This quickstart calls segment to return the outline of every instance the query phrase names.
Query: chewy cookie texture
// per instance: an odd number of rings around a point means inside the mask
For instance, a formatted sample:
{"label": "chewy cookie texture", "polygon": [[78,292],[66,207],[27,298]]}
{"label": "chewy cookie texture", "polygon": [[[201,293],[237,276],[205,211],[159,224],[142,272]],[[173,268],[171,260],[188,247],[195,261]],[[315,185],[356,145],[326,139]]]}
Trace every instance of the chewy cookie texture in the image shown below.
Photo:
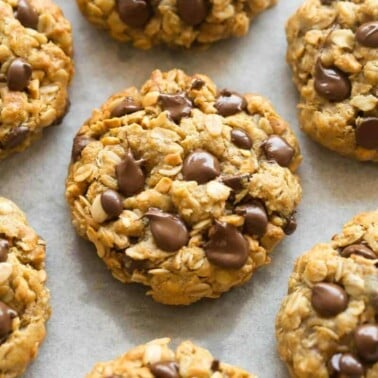
{"label": "chewy cookie texture", "polygon": [[243,96],[227,90],[218,91],[214,83],[204,75],[187,76],[183,71],[173,70],[165,73],[155,70],[141,89],[131,88],[112,96],[79,130],[73,144],[72,158],[66,183],[66,196],[71,209],[74,225],[80,234],[95,244],[98,253],[116,278],[123,282],[137,282],[151,287],[150,293],[156,301],[168,304],[189,304],[205,297],[214,298],[233,287],[246,282],[257,268],[270,262],[269,253],[282,238],[295,230],[294,212],[301,196],[301,187],[294,173],[301,159],[297,140],[287,124],[276,113],[268,101],[261,96],[249,94]]}
{"label": "chewy cookie texture", "polygon": [[40,344],[45,336],[45,323],[50,316],[49,293],[45,287],[46,273],[44,269],[45,249],[45,243],[28,225],[24,215],[12,202],[0,197],[0,377],[9,378],[20,376],[31,361],[36,356]]}
{"label": "chewy cookie texture", "polygon": [[276,333],[280,356],[287,363],[292,377],[305,378],[315,377],[322,378],[334,377],[351,378],[378,378],[378,211],[358,215],[345,225],[341,233],[333,237],[330,243],[317,245],[297,260],[289,282],[289,291],[281,306],[276,322]]}
{"label": "chewy cookie texture", "polygon": [[59,124],[68,108],[68,99],[67,88],[73,74],[71,25],[64,17],[60,9],[49,0],[0,0],[0,156],[0,160],[15,152],[19,152],[29,146],[31,142],[39,136],[44,128],[52,125]]}
{"label": "chewy cookie texture", "polygon": [[210,352],[193,344],[191,341],[185,341],[178,346],[175,352],[169,348],[169,338],[155,340],[135,348],[115,360],[103,363],[98,363],[85,378],[108,378],[113,377],[117,378],[128,377],[153,378],[188,378],[192,377],[213,378],[258,378],[254,375],[252,375],[241,369],[221,362],[213,357]]}
{"label": "chewy cookie texture", "polygon": [[344,155],[364,161],[378,161],[378,0],[352,0],[347,1],[327,0],[306,0],[287,24],[288,51],[287,56],[294,73],[294,80],[301,95],[301,101],[299,105],[299,117],[302,129],[315,140],[330,149]]}
{"label": "chewy cookie texture", "polygon": [[99,1],[94,0],[77,0],[78,5],[85,16],[94,24],[109,31],[112,37],[123,42],[132,42],[135,47],[146,49],[160,43],[189,47],[193,44],[209,44],[224,38],[245,35],[248,31],[251,19],[267,8],[275,4],[277,0],[225,0],[221,1],[213,0],[106,0]]}

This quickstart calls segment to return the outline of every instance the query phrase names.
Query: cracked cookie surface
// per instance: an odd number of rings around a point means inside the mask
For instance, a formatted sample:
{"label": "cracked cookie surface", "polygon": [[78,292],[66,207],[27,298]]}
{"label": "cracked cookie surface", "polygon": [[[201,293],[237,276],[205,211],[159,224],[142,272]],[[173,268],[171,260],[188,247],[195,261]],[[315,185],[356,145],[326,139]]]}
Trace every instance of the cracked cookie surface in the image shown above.
{"label": "cracked cookie surface", "polygon": [[58,7],[49,0],[0,0],[0,151],[0,160],[13,153],[21,151],[28,147],[34,140],[40,136],[44,128],[60,123],[68,108],[69,104],[67,88],[73,75],[71,26]]}
{"label": "cracked cookie surface", "polygon": [[233,287],[246,282],[257,268],[270,262],[270,252],[281,239],[295,230],[294,212],[301,196],[301,187],[294,173],[301,159],[298,143],[288,124],[278,116],[268,101],[261,96],[250,94],[242,95],[226,90],[218,91],[214,83],[204,75],[188,76],[179,69],[163,73],[155,70],[141,89],[129,88],[110,97],[79,130],[73,144],[72,158],[66,183],[66,196],[72,213],[73,223],[80,235],[94,243],[98,253],[116,278],[125,283],[137,282],[151,287],[149,292],[156,301],[168,304],[189,304],[205,297],[216,298]]}
{"label": "cracked cookie surface", "polygon": [[20,376],[24,371],[29,363],[34,359],[45,336],[45,323],[50,316],[49,291],[45,288],[46,274],[44,269],[45,251],[45,243],[29,226],[24,215],[16,205],[10,201],[0,197],[0,378],[10,378]]}
{"label": "cracked cookie surface", "polygon": [[302,129],[313,139],[326,147],[339,153],[362,161],[371,161],[378,162],[378,0],[307,0],[289,20],[286,28],[288,44],[287,57],[293,71],[294,79],[301,96],[299,107],[299,118]]}
{"label": "cracked cookie surface", "polygon": [[282,304],[276,320],[276,332],[279,354],[288,366],[292,377],[305,378],[315,377],[322,378],[334,377],[341,378],[355,377],[378,378],[378,211],[360,214],[347,223],[340,234],[335,235],[330,243],[319,244],[296,260],[294,271],[290,277],[288,294]]}
{"label": "cracked cookie surface", "polygon": [[250,374],[239,368],[226,364],[215,359],[209,351],[195,345],[190,341],[182,342],[174,352],[169,347],[170,338],[165,338],[152,341],[144,345],[139,346],[131,350],[122,356],[112,361],[97,364],[92,371],[85,378],[101,378],[114,377],[121,378],[125,377],[156,378],[187,378],[191,377],[216,378],[257,378],[257,376]]}
{"label": "cracked cookie surface", "polygon": [[109,31],[112,37],[123,42],[132,42],[135,47],[146,49],[154,45],[162,43],[179,46],[188,47],[194,44],[209,44],[219,40],[235,36],[239,37],[245,35],[248,31],[250,22],[255,16],[276,3],[276,0],[226,0],[222,1],[212,0],[197,0],[191,1],[183,0],[104,0],[100,2],[95,0],[76,0],[83,14],[95,25]]}

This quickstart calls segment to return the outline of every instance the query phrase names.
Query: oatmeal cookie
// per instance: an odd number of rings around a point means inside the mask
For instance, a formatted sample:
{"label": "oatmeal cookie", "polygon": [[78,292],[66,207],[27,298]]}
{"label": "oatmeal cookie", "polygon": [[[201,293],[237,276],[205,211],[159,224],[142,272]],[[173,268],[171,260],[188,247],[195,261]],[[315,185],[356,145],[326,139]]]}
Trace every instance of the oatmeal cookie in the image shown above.
{"label": "oatmeal cookie", "polygon": [[303,378],[326,378],[331,377],[378,378],[378,211],[360,214],[345,225],[341,233],[333,237],[330,243],[317,245],[297,260],[289,282],[289,292],[282,304],[276,320],[276,332],[279,354],[288,366],[292,377]]}
{"label": "oatmeal cookie", "polygon": [[294,80],[302,97],[299,106],[299,118],[302,129],[313,139],[326,147],[339,153],[363,161],[378,161],[378,0],[307,0],[287,22],[288,59],[294,74]]}
{"label": "oatmeal cookie", "polygon": [[169,348],[170,338],[164,338],[151,341],[144,345],[139,346],[131,350],[122,356],[112,361],[97,364],[92,371],[85,378],[103,378],[114,377],[119,378],[128,377],[151,378],[188,378],[192,377],[211,378],[257,378],[257,376],[252,375],[241,369],[224,363],[214,359],[210,352],[193,344],[191,341],[185,341],[178,346],[175,352]]}
{"label": "oatmeal cookie", "polygon": [[49,293],[45,287],[46,273],[44,269],[45,251],[45,243],[28,225],[24,215],[15,204],[8,200],[0,197],[0,378],[10,378],[20,376],[31,361],[37,354],[39,347],[45,336],[45,323],[50,316]]}
{"label": "oatmeal cookie", "polygon": [[73,75],[71,26],[64,17],[60,9],[49,0],[0,0],[0,151],[0,160],[11,154],[25,149],[42,133],[43,129],[49,126],[59,124],[68,108],[68,97],[67,88]]}
{"label": "oatmeal cookie", "polygon": [[208,77],[201,75],[188,76],[179,69],[163,73],[156,70],[141,89],[130,88],[114,95],[80,128],[73,142],[72,158],[66,183],[66,196],[72,213],[73,223],[80,235],[94,243],[98,253],[117,279],[123,282],[138,282],[151,287],[150,293],[156,301],[168,304],[188,304],[205,297],[214,298],[249,279],[256,268],[269,263],[271,250],[285,235],[295,231],[294,211],[301,197],[301,187],[294,173],[301,159],[298,143],[288,124],[279,117],[265,98],[251,94],[243,95],[227,90],[218,91],[215,85]]}
{"label": "oatmeal cookie", "polygon": [[239,37],[244,35],[248,32],[250,21],[265,9],[275,4],[277,0],[161,0],[105,0],[101,1],[93,0],[77,0],[78,5],[85,16],[94,24],[109,31],[112,37],[123,42],[132,42],[135,47],[147,49],[156,44],[164,43],[168,45],[189,47],[193,44],[209,44],[219,40],[235,36]]}

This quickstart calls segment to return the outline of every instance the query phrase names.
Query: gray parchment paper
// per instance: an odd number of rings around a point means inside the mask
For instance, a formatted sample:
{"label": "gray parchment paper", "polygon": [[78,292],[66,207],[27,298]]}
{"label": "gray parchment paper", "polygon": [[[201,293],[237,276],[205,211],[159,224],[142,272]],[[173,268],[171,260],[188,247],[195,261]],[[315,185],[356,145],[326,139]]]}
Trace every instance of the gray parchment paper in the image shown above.
{"label": "gray parchment paper", "polygon": [[[71,89],[72,108],[61,126],[47,130],[43,138],[26,151],[0,163],[0,194],[16,202],[26,213],[31,224],[48,243],[47,258],[48,286],[51,290],[53,314],[48,324],[48,334],[37,359],[24,376],[28,378],[83,378],[96,361],[112,359],[135,345],[160,337],[171,336],[175,343],[188,338],[211,350],[214,356],[231,364],[239,365],[263,378],[284,378],[288,376],[276,353],[274,333],[274,319],[281,300],[287,289],[287,280],[295,258],[317,242],[326,241],[348,220],[358,212],[377,208],[378,167],[371,164],[363,164],[340,157],[315,144],[299,131],[296,115],[297,97],[284,56],[286,48],[284,23],[299,5],[301,0],[280,0],[278,5],[260,16],[253,24],[247,37],[218,43],[205,51],[172,51],[160,48],[145,52],[113,41],[103,32],[97,30],[81,16],[74,0],[56,0],[72,23],[75,41],[76,74]],[[169,69],[176,67],[181,68],[190,73],[203,73],[209,75],[219,86],[242,92],[256,92],[269,98],[282,116],[290,122],[300,139],[304,160],[299,172],[302,180],[304,196],[298,211],[298,230],[275,250],[272,263],[255,274],[250,282],[216,300],[206,300],[185,308],[166,307],[155,303],[144,295],[145,288],[134,285],[126,286],[116,281],[97,257],[93,246],[76,236],[64,198],[64,184],[73,136],[78,128],[89,116],[93,108],[97,107],[112,93],[132,85],[140,86],[154,68]]]}

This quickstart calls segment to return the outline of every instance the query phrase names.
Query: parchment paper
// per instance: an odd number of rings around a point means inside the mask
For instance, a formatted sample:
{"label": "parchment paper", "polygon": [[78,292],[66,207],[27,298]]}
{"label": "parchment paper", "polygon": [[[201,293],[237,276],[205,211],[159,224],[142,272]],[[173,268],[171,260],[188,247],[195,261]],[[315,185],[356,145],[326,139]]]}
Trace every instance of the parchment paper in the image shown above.
{"label": "parchment paper", "polygon": [[[16,202],[26,213],[31,224],[48,243],[47,258],[48,286],[51,290],[53,314],[48,324],[48,334],[36,361],[27,371],[25,378],[83,378],[97,361],[113,359],[135,345],[160,337],[171,336],[175,343],[188,338],[211,350],[214,356],[228,363],[238,365],[264,378],[288,378],[285,368],[277,356],[274,334],[275,315],[287,288],[287,280],[296,257],[319,241],[327,241],[356,213],[377,208],[378,167],[372,164],[363,164],[343,158],[315,144],[299,131],[296,115],[297,96],[285,58],[286,45],[283,24],[299,5],[302,0],[281,0],[277,6],[262,14],[253,24],[248,36],[215,44],[207,50],[173,51],[161,47],[146,52],[112,41],[105,32],[97,30],[81,16],[74,0],[56,0],[72,23],[75,41],[76,74],[71,89],[71,110],[61,126],[46,130],[43,138],[26,151],[0,162],[0,194]],[[271,264],[257,272],[249,283],[224,295],[218,300],[205,300],[185,308],[168,307],[157,304],[144,295],[145,288],[135,285],[124,285],[113,279],[91,245],[75,235],[64,196],[64,185],[73,136],[79,127],[89,116],[93,108],[97,107],[112,93],[132,85],[140,86],[155,68],[166,70],[175,67],[181,68],[190,73],[203,73],[209,75],[219,86],[242,92],[254,92],[267,96],[282,116],[290,122],[300,139],[304,160],[299,172],[302,180],[304,196],[298,211],[298,230],[274,251]]]}

